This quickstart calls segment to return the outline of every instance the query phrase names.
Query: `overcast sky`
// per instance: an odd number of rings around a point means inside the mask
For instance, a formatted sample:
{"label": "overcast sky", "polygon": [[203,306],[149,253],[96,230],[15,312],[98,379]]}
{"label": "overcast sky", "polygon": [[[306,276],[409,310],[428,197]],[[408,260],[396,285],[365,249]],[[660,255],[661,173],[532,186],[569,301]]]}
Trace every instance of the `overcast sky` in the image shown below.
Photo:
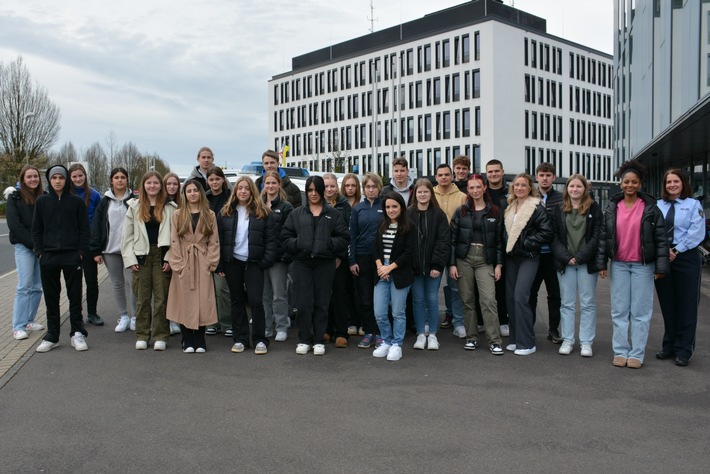
{"label": "overcast sky", "polygon": [[[55,148],[70,140],[80,152],[98,140],[104,146],[111,130],[120,145],[131,140],[141,152],[159,154],[174,170],[185,174],[194,163],[197,151],[203,144],[213,148],[217,165],[235,167],[260,158],[261,152],[268,147],[267,82],[274,75],[290,70],[292,57],[369,33],[371,16],[378,31],[463,2],[443,0],[436,2],[421,0],[374,0],[374,15],[370,11],[370,0],[205,0],[198,2],[183,0],[122,0],[115,2],[84,0],[2,0],[0,7],[0,61],[8,63],[21,54],[33,78],[46,88],[62,114],[60,138]],[[548,33],[612,54],[613,46],[613,0],[514,0],[515,8],[546,18]]]}

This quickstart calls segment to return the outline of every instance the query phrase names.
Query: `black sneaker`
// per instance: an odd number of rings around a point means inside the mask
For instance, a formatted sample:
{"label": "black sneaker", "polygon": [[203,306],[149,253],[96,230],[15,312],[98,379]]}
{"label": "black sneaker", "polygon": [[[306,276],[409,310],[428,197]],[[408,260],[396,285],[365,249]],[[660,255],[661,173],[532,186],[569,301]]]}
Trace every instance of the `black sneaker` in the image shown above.
{"label": "black sneaker", "polygon": [[500,345],[498,344],[491,344],[489,348],[491,353],[498,356],[504,354],[504,352]]}
{"label": "black sneaker", "polygon": [[550,330],[547,337],[548,340],[555,344],[561,344],[563,340],[560,336],[558,331],[555,328],[554,330]]}
{"label": "black sneaker", "polygon": [[476,340],[471,339],[467,339],[465,344],[464,347],[465,350],[475,350],[478,348],[478,344]]}
{"label": "black sneaker", "polygon": [[100,316],[96,314],[88,314],[87,319],[89,321],[87,322],[96,326],[103,326],[104,322]]}

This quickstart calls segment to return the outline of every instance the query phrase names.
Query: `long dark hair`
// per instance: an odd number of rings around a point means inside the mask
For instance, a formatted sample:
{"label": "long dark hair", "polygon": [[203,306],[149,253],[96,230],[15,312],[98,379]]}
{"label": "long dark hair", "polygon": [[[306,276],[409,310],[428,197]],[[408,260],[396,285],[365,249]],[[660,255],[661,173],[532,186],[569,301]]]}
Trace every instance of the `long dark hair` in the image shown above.
{"label": "long dark hair", "polygon": [[69,167],[68,171],[70,188],[73,193],[77,194],[77,188],[71,179],[71,174],[75,171],[80,171],[84,174],[85,180],[83,187],[84,197],[85,204],[88,208],[90,204],[91,192],[88,175],[84,166],[79,163],[75,163]]}
{"label": "long dark hair", "polygon": [[[19,181],[20,181],[20,185],[19,192],[20,196],[24,202],[28,205],[34,205],[37,198],[44,193],[43,188],[41,176],[38,169],[34,166],[30,165],[25,165],[21,170]],[[33,170],[38,173],[39,181],[38,187],[33,190],[28,187],[25,183],[25,176],[28,170]]]}
{"label": "long dark hair", "polygon": [[397,220],[397,232],[407,233],[410,229],[410,221],[407,215],[406,209],[406,205],[402,196],[396,192],[386,192],[382,198],[383,217],[378,230],[381,236],[385,232],[391,223],[391,221],[386,212],[386,202],[389,200],[394,200],[400,205],[400,214]]}

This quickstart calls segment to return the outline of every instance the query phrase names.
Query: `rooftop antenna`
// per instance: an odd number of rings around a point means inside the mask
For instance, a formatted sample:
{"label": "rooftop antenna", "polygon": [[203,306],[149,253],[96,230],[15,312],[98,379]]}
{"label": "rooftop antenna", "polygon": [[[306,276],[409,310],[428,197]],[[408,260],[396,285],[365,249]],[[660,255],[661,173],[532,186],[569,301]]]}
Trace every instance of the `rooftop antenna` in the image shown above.
{"label": "rooftop antenna", "polygon": [[367,18],[371,25],[370,28],[370,33],[374,33],[374,22],[379,20],[376,18],[374,18],[374,1],[370,0],[370,17]]}

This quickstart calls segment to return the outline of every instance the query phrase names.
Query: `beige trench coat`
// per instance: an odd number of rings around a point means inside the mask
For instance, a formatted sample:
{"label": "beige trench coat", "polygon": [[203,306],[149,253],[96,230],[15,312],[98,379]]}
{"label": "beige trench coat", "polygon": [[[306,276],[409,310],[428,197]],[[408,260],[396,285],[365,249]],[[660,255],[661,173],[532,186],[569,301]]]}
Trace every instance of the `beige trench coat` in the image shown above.
{"label": "beige trench coat", "polygon": [[212,273],[217,267],[220,256],[220,245],[215,214],[210,210],[213,232],[209,237],[203,234],[203,224],[199,222],[193,234],[191,227],[187,234],[180,238],[177,231],[178,214],[182,212],[188,212],[187,209],[177,209],[171,221],[171,242],[169,258],[169,262],[172,269],[172,276],[169,289],[166,313],[168,319],[191,329],[196,329],[200,326],[207,326],[218,322],[217,316],[214,285]]}

